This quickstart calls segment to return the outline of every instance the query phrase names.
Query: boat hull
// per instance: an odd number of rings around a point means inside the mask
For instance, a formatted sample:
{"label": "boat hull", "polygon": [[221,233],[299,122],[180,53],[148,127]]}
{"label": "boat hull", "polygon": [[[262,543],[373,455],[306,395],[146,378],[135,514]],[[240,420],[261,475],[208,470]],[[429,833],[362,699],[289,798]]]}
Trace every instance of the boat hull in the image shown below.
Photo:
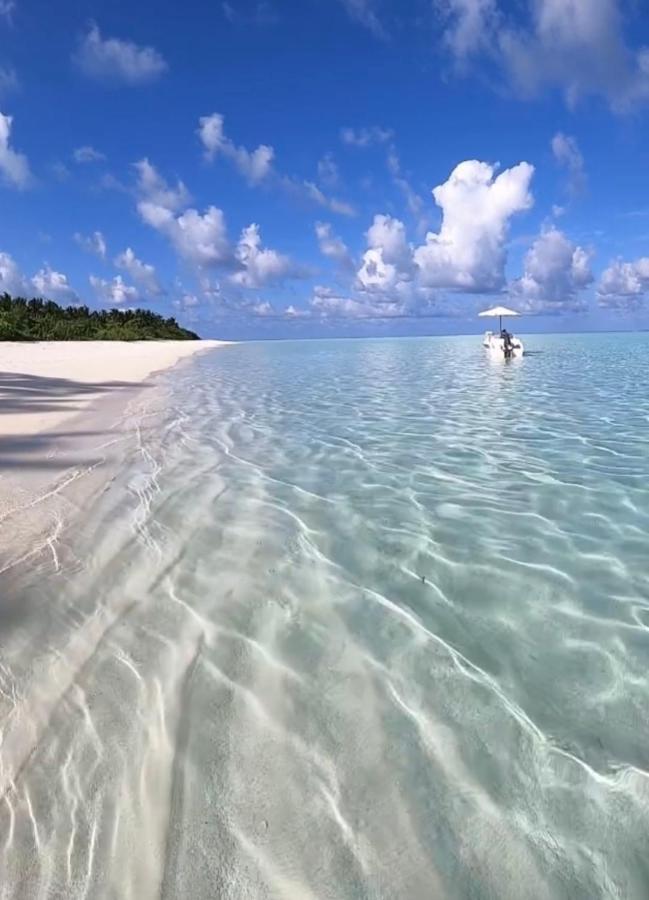
{"label": "boat hull", "polygon": [[511,337],[511,345],[509,351],[506,349],[504,339],[499,335],[488,332],[484,335],[483,341],[483,345],[491,357],[504,359],[511,358],[521,358],[524,354],[524,346],[520,338],[513,335]]}

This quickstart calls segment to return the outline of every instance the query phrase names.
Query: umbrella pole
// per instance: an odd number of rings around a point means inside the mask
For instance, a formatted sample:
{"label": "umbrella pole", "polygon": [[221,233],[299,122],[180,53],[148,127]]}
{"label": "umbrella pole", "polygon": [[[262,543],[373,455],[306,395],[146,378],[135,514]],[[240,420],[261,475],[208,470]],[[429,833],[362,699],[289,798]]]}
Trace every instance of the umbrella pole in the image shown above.
{"label": "umbrella pole", "polygon": [[499,316],[499,334],[503,333],[502,332],[502,316]]}

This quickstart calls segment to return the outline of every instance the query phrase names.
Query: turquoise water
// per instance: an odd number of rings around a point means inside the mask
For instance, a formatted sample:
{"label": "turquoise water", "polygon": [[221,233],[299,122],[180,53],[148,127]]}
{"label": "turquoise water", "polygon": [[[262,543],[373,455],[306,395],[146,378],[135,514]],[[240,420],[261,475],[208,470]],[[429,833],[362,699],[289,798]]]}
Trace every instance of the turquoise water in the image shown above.
{"label": "turquoise water", "polygon": [[[55,656],[57,689],[44,707],[36,748],[24,764],[0,824],[7,835],[1,896],[35,896],[276,898],[646,898],[649,894],[649,394],[649,335],[529,336],[523,360],[489,362],[476,338],[302,342],[235,346],[197,358],[160,378],[165,406],[148,428],[155,391],[134,405],[123,431],[131,437],[109,489],[97,497],[83,527],[72,525],[56,556],[31,569],[17,589],[49,617],[45,657]],[[4,649],[17,681],[42,700],[39,675],[16,662],[40,616],[33,611]],[[27,874],[15,859],[36,852]]]}

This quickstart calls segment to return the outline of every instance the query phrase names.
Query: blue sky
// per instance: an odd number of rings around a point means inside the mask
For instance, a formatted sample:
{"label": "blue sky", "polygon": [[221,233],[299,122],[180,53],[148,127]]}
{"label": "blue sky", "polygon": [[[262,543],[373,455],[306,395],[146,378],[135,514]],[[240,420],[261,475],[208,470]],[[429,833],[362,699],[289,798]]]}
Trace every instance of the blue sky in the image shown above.
{"label": "blue sky", "polygon": [[579,330],[648,327],[649,253],[648,131],[649,97],[649,14],[634,0],[331,0],[216,2],[52,2],[0,0],[0,290],[98,306],[149,306],[209,336],[249,338],[477,331],[476,311],[497,301],[530,313],[525,330]]}

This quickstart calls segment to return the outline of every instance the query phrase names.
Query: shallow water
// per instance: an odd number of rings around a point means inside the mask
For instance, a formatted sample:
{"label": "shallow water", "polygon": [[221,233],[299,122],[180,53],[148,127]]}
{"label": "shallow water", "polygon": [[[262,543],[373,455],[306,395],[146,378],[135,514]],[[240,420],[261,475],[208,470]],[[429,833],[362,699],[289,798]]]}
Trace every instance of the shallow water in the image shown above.
{"label": "shallow water", "polygon": [[82,518],[48,542],[39,558],[14,572],[0,621],[0,788],[0,897],[435,898],[646,898],[649,894],[649,395],[649,335],[530,336],[525,359],[490,364],[475,338],[304,342],[237,346],[201,356],[169,373],[130,407],[119,456],[108,461],[112,482]]}

